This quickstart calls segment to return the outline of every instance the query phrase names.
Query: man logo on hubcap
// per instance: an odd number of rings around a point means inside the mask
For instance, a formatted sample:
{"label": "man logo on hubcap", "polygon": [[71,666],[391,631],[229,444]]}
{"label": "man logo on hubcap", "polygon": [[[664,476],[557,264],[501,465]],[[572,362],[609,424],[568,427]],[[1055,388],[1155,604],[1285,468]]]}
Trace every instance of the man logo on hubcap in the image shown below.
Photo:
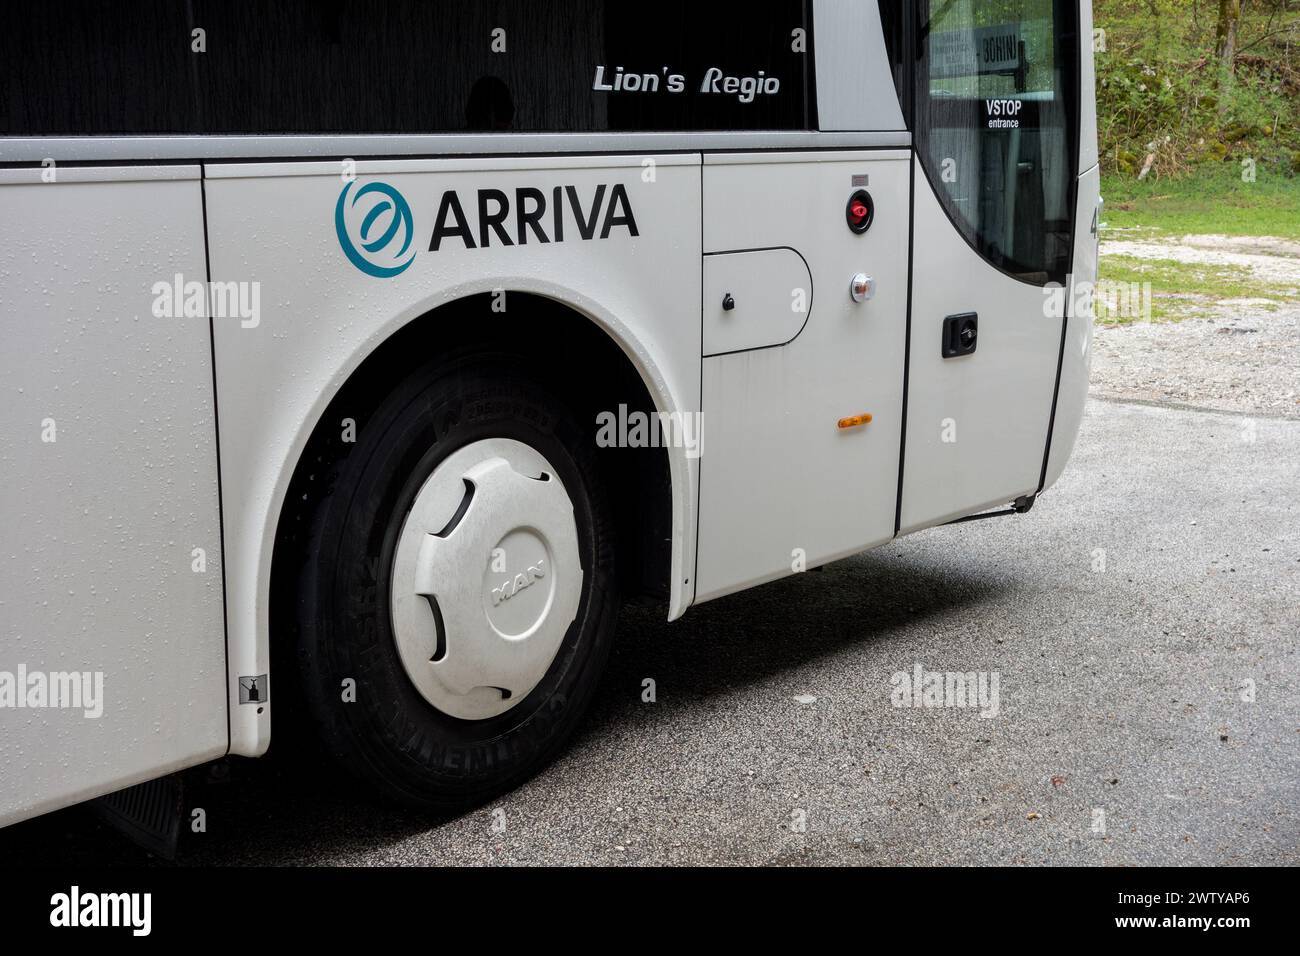
{"label": "man logo on hubcap", "polygon": [[491,593],[493,606],[497,606],[509,599],[523,589],[528,587],[538,579],[545,576],[544,558],[507,581],[498,588],[494,588]]}

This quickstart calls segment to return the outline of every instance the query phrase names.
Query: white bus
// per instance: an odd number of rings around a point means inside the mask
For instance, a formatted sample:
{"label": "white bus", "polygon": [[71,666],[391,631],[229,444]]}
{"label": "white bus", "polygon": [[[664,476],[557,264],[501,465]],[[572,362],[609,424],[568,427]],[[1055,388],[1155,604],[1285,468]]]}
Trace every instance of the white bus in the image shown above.
{"label": "white bus", "polygon": [[968,516],[1026,511],[1060,475],[1079,429],[1088,378],[1090,319],[1080,288],[1095,277],[1098,179],[1088,0],[779,0],[769,3],[498,2],[129,0],[13,6],[0,33],[0,426],[0,529],[0,825],[150,781],[229,755],[259,757],[289,724],[309,725],[340,766],[405,805],[449,808],[485,800],[534,774],[572,733],[600,678],[623,598],[661,599],[671,620],[702,603]]}

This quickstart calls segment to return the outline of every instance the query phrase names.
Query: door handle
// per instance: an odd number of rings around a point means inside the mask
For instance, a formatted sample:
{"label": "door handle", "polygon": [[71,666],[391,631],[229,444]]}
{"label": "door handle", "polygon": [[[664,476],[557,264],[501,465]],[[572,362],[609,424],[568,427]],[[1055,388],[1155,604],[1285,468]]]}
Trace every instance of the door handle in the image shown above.
{"label": "door handle", "polygon": [[977,350],[978,318],[977,313],[972,312],[947,316],[943,322],[941,345],[941,354],[944,359],[972,354]]}

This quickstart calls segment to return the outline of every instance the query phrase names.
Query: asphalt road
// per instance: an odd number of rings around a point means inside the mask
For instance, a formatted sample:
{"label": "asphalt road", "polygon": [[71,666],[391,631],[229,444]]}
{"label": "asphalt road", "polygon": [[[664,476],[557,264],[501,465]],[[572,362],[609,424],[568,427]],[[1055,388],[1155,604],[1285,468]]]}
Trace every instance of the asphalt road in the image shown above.
{"label": "asphalt road", "polygon": [[[208,833],[186,837],[184,863],[464,864],[690,864],[1252,864],[1300,862],[1300,504],[1300,422],[1231,415],[1093,401],[1065,478],[1027,515],[931,530],[824,569],[695,608],[675,625],[640,607],[624,611],[616,653],[585,731],[556,764],[510,796],[456,819],[433,819],[382,808],[262,762],[236,761],[230,784],[205,786],[194,797],[208,812]],[[57,863],[139,863],[150,859],[80,808],[0,830],[0,859]],[[891,674],[923,670],[998,674],[998,714],[987,719],[971,708],[900,708],[891,703]],[[656,702],[642,702],[642,680],[656,681]]]}

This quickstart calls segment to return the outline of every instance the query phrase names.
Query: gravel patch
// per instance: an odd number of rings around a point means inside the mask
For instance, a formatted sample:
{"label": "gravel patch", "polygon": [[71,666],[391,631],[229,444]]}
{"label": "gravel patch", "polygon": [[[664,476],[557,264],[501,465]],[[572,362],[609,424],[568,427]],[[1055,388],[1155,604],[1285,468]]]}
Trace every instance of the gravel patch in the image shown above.
{"label": "gravel patch", "polygon": [[1102,245],[1102,255],[1119,255],[1152,260],[1171,260],[1191,265],[1248,267],[1254,280],[1300,291],[1300,242],[1274,237],[1233,237],[1214,235],[1188,235],[1174,242],[1138,239],[1124,239],[1106,240]]}
{"label": "gravel patch", "polygon": [[[1199,316],[1181,321],[1097,326],[1094,333],[1091,395],[1101,398],[1166,403],[1251,415],[1300,419],[1300,295],[1281,303],[1255,298],[1228,299],[1205,304]],[[1300,289],[1300,242],[1270,237],[1187,236],[1177,241],[1125,240],[1103,243],[1102,255],[1124,255],[1197,264],[1247,266],[1254,280]]]}

